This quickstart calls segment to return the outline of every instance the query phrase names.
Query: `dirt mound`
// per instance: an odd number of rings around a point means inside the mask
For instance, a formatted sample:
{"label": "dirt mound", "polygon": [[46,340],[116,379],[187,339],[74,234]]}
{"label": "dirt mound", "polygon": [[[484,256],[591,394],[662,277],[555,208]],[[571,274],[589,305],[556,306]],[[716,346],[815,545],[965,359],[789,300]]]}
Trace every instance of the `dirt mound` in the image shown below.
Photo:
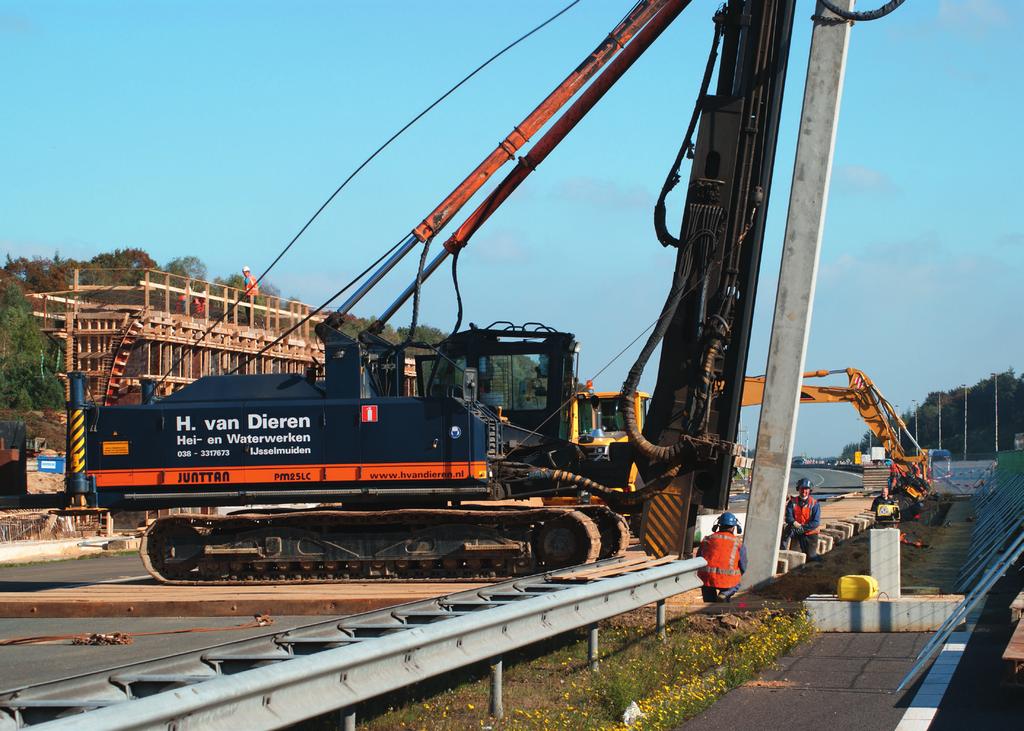
{"label": "dirt mound", "polygon": [[51,493],[61,492],[64,488],[64,475],[51,473],[29,472],[27,476],[28,484],[28,493],[32,494]]}
{"label": "dirt mound", "polygon": [[53,410],[41,411],[17,411],[9,409],[0,409],[0,420],[20,420],[25,422],[28,440],[39,437],[46,439],[47,448],[61,453],[65,452],[66,430],[66,415],[62,412]]}
{"label": "dirt mound", "polygon": [[[800,601],[812,594],[836,594],[839,577],[847,575],[870,574],[868,533],[864,532],[841,543],[831,551],[823,555],[821,562],[806,564],[780,577],[772,584],[759,591],[753,596],[786,601]],[[946,540],[951,527],[943,521],[948,507],[947,503],[936,503],[922,516],[927,520],[937,521],[935,525],[917,522],[905,522],[900,527],[906,538],[901,547],[901,577],[903,585],[933,584],[928,578],[934,562],[947,562],[952,559],[944,551],[934,550]]]}

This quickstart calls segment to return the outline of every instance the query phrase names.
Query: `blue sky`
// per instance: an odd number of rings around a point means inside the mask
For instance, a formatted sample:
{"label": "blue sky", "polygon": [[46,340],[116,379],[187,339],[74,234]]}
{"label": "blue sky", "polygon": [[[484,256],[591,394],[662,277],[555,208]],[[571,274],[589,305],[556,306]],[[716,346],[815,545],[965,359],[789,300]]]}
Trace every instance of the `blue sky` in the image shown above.
{"label": "blue sky", "polygon": [[[142,246],[161,262],[180,255],[200,255],[215,273],[264,268],[338,183],[382,141],[475,65],[561,7],[565,2],[491,3],[444,1],[392,3],[316,2],[2,2],[0,6],[0,53],[4,102],[0,144],[0,253],[82,256],[119,246]],[[935,390],[1021,363],[1024,346],[1016,336],[1024,246],[1019,204],[1021,91],[1011,0],[910,0],[894,15],[853,29],[807,367],[861,367],[901,408]],[[460,261],[460,277],[469,321],[538,320],[576,333],[583,344],[581,375],[592,375],[654,319],[667,289],[673,254],[656,244],[650,210],[685,128],[708,49],[715,2],[697,0],[476,237]],[[605,35],[631,3],[587,0],[498,61],[397,141],[340,196],[269,278],[287,294],[318,303],[416,225]],[[748,372],[763,373],[814,3],[800,0]],[[851,408],[808,407],[801,412],[796,451],[812,455],[834,452],[864,430]],[[454,322],[454,298],[446,269],[426,285],[423,318],[444,329]],[[412,256],[399,277],[386,280],[357,312],[370,316],[387,305],[414,274]],[[605,370],[597,385],[616,389],[632,359],[632,351]],[[743,417],[752,442],[758,412],[749,408]]]}

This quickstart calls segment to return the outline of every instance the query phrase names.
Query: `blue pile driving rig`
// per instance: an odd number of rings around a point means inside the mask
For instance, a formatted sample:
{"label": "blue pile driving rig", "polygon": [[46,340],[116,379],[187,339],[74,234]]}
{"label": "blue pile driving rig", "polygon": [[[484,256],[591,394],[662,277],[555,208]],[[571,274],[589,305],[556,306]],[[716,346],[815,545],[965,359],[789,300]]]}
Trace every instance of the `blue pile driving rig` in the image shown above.
{"label": "blue pile driving rig", "polygon": [[[167,583],[301,582],[405,578],[477,579],[527,574],[619,554],[628,546],[630,521],[653,554],[687,551],[699,508],[725,509],[735,454],[735,442],[795,0],[729,0],[715,16],[714,42],[693,116],[655,211],[657,238],[678,250],[669,294],[657,323],[623,385],[621,405],[629,441],[610,445],[607,464],[590,463],[569,434],[568,408],[577,393],[575,337],[546,327],[501,325],[457,331],[437,346],[418,346],[416,395],[402,395],[401,378],[408,342],[396,346],[368,330],[353,339],[339,330],[344,314],[408,252],[430,242],[477,190],[566,104],[570,105],[426,266],[424,249],[417,278],[380,320],[392,316],[446,257],[459,254],[473,234],[688,4],[687,0],[641,0],[586,60],[436,209],[342,307],[315,328],[325,347],[324,368],[298,374],[207,376],[162,399],[153,398],[153,384],[143,384],[142,404],[104,407],[88,403],[82,374],[70,374],[67,489],[54,508],[130,510],[239,505],[240,511],[223,515],[177,514],[157,519],[145,536],[142,554],[149,572]],[[693,159],[679,236],[668,233],[664,202],[686,157]],[[641,434],[632,401],[645,365],[660,344],[661,354],[653,397]],[[5,505],[39,505],[46,497],[19,495],[2,498]],[[642,477],[636,490],[625,486],[634,463]],[[563,497],[558,504],[537,505],[526,498]],[[284,507],[311,502],[309,509]],[[717,58],[717,83],[710,85]]]}

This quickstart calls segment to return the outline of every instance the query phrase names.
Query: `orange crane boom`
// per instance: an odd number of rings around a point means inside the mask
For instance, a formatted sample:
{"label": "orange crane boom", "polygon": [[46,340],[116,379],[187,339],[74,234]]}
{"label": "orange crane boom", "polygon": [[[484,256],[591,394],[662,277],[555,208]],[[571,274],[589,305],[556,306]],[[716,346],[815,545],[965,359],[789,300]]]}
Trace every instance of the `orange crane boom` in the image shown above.
{"label": "orange crane boom", "polygon": [[[823,378],[831,375],[846,374],[849,380],[848,386],[818,386],[802,384],[800,399],[801,403],[826,403],[847,402],[853,406],[895,463],[902,465],[920,464],[923,468],[927,463],[927,451],[920,448],[900,416],[869,377],[864,372],[854,368],[835,370],[820,370],[805,372],[802,379]],[[766,376],[747,376],[745,380],[741,406],[759,405],[762,401]],[[900,429],[904,432],[916,449],[916,454],[909,454],[904,448],[900,440]]]}

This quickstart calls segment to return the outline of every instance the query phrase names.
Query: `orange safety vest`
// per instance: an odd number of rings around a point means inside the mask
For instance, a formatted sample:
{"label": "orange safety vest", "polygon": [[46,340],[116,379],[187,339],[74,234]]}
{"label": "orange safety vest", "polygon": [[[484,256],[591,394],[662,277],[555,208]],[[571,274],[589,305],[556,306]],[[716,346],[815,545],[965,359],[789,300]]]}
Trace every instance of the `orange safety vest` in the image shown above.
{"label": "orange safety vest", "polygon": [[[809,497],[806,505],[801,505],[798,498],[793,498],[793,509],[795,521],[804,525],[811,519],[811,509],[817,503],[813,497]],[[804,535],[813,535],[819,533],[820,527],[811,530],[805,530]]]}
{"label": "orange safety vest", "polygon": [[250,275],[244,277],[245,291],[246,296],[254,297],[259,295],[258,283],[254,276]]}
{"label": "orange safety vest", "polygon": [[741,541],[739,537],[729,532],[716,532],[703,539],[700,548],[700,555],[707,561],[707,566],[698,570],[697,575],[703,582],[705,586],[720,589],[730,588],[739,585],[741,578],[741,572],[739,568],[739,562]]}

